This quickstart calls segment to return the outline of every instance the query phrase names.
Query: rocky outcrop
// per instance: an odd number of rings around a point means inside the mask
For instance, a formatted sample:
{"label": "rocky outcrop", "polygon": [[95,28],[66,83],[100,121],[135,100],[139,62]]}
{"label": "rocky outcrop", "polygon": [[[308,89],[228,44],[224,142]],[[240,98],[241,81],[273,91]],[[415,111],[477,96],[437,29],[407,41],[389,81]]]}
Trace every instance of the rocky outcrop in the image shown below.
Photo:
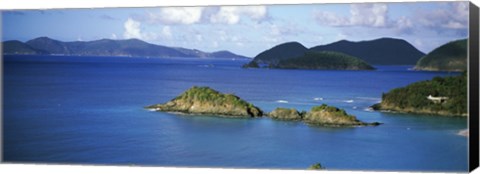
{"label": "rocky outcrop", "polygon": [[303,121],[310,125],[316,126],[339,127],[362,126],[376,126],[382,124],[377,122],[371,123],[367,123],[360,121],[354,116],[347,114],[345,110],[341,109],[332,106],[328,106],[325,104],[321,104],[323,105],[313,107],[309,112],[303,111],[300,112],[295,109],[281,108],[277,108],[268,114],[269,117],[273,119],[289,121]]}
{"label": "rocky outcrop", "polygon": [[289,120],[291,121],[302,120],[305,113],[303,112],[299,112],[295,109],[280,108],[276,108],[276,109],[269,113],[268,116],[273,119],[282,120]]}

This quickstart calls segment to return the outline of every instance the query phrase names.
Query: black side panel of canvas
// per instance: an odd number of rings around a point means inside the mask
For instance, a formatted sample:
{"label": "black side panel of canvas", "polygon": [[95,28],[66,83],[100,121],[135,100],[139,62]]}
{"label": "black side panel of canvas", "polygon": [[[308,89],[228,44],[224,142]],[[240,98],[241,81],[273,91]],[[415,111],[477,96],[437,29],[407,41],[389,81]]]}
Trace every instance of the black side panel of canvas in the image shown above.
{"label": "black side panel of canvas", "polygon": [[470,94],[469,97],[470,101],[469,106],[469,169],[471,172],[479,166],[479,10],[477,6],[470,2],[469,11],[470,14],[469,19],[469,59],[469,90]]}

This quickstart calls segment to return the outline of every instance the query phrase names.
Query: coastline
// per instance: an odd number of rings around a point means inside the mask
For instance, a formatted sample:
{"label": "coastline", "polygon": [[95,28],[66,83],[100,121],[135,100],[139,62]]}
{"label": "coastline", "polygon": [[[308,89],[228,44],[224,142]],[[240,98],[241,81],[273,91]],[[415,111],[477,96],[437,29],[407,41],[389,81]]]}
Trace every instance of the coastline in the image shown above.
{"label": "coastline", "polygon": [[468,117],[468,113],[463,113],[459,114],[457,113],[453,113],[446,111],[440,110],[442,111],[435,111],[428,109],[421,109],[410,107],[402,108],[396,107],[398,106],[386,105],[381,103],[377,103],[369,107],[370,108],[374,111],[384,112],[393,113],[409,114],[420,115],[438,116],[447,117]]}

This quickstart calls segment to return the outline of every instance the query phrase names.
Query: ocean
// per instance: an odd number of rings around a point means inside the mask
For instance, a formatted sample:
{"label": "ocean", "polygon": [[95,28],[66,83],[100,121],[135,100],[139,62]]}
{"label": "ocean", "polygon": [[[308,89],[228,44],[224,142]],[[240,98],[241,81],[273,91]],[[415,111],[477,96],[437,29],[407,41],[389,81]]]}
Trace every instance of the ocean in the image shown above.
{"label": "ocean", "polygon": [[[242,69],[241,65],[249,60],[186,58],[156,58],[33,56],[4,56],[3,63],[3,158],[5,162],[18,163],[158,166],[240,168],[305,169],[315,163],[320,163],[329,170],[396,171],[467,171],[468,138],[456,134],[467,127],[467,118],[430,116],[379,112],[368,110],[369,106],[379,102],[382,94],[392,89],[437,76],[457,75],[456,73],[440,72],[410,71],[411,66],[377,66],[375,71],[282,70],[278,69]],[[221,92],[234,94],[268,112],[278,107],[285,107],[306,110],[323,103],[341,108],[365,122],[380,122],[385,124],[374,127],[335,128],[310,126],[300,122],[277,121],[266,118],[243,119],[182,115],[150,111],[143,108],[148,105],[167,102],[192,86],[208,86]]]}

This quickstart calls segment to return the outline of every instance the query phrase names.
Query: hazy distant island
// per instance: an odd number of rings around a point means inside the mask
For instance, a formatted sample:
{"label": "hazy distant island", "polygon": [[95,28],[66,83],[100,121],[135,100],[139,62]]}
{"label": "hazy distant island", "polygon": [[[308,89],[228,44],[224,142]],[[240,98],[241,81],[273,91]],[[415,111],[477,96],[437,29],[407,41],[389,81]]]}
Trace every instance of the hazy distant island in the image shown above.
{"label": "hazy distant island", "polygon": [[204,52],[199,50],[176,47],[170,47],[148,43],[138,39],[119,40],[105,39],[90,41],[84,41],[64,42],[45,37],[40,37],[25,42],[14,40],[2,42],[4,55],[54,55],[77,56],[110,56],[133,57],[168,57],[184,57],[207,58],[222,58],[251,59],[247,57],[235,54],[226,50],[214,52]]}
{"label": "hazy distant island", "polygon": [[394,89],[386,93],[382,94],[382,98],[381,102],[372,106],[373,110],[384,110],[405,113],[428,114],[432,115],[455,116],[467,116],[467,75],[464,71],[463,75],[446,77],[436,77],[431,80],[416,82],[404,87]]}
{"label": "hazy distant island", "polygon": [[414,69],[418,70],[437,71],[467,71],[467,39],[462,39],[447,43],[435,49],[419,60],[416,65]]}
{"label": "hazy distant island", "polygon": [[165,104],[157,104],[144,107],[154,111],[171,112],[175,112],[192,115],[204,115],[225,117],[242,118],[261,117],[265,115],[273,119],[289,121],[303,121],[311,125],[340,127],[351,126],[375,126],[381,124],[376,122],[372,123],[367,123],[357,120],[355,116],[350,115],[345,112],[345,110],[323,104],[323,105],[314,107],[308,112],[303,111],[299,112],[294,109],[278,108],[269,113],[265,113],[259,108],[232,94],[224,94],[208,87],[200,87],[194,86]]}
{"label": "hazy distant island", "polygon": [[[282,68],[284,67],[298,69],[323,69],[346,70],[368,70],[374,68],[370,65],[415,65],[418,60],[425,55],[413,46],[404,40],[391,38],[381,38],[375,40],[355,42],[343,40],[329,44],[316,46],[311,48],[307,48],[298,42],[288,42],[277,45],[260,53],[250,62],[244,65],[245,68],[257,68],[261,67],[274,68]],[[305,60],[316,62],[312,65],[305,66]],[[337,62],[328,60],[338,59],[340,56],[344,59]],[[317,53],[316,55],[311,53]],[[350,57],[347,59],[343,58]]]}

